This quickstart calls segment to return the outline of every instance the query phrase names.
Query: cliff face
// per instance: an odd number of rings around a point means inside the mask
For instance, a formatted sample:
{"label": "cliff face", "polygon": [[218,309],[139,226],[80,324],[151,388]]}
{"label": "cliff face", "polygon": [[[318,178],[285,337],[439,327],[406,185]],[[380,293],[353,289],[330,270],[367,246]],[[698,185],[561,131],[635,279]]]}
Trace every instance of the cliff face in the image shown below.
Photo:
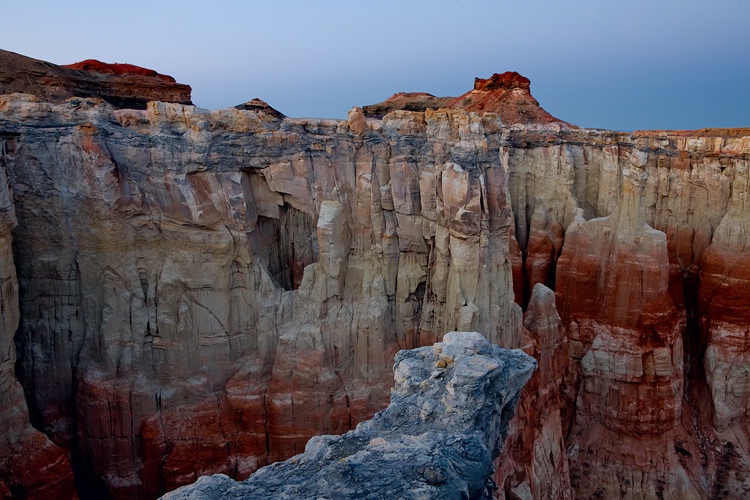
{"label": "cliff face", "polygon": [[[13,255],[19,286],[20,322],[17,330],[9,302],[6,339],[15,333],[16,366],[34,425],[70,455],[86,494],[148,499],[208,474],[223,473],[242,480],[260,466],[298,454],[312,435],[343,433],[387,405],[395,352],[437,342],[450,330],[478,331],[502,347],[521,347],[538,358],[540,368],[522,394],[495,477],[503,495],[697,497],[744,494],[750,471],[746,429],[749,400],[746,292],[748,162],[750,131],[618,133],[577,129],[561,123],[507,125],[499,114],[456,109],[392,110],[377,120],[354,108],[346,121],[288,119],[257,103],[211,112],[180,104],[150,103],[146,110],[116,110],[99,99],[72,99],[57,105],[16,94],[0,97],[1,160],[13,192]],[[0,417],[30,430],[13,374],[13,351],[8,339],[3,374],[15,414]],[[491,79],[478,81],[480,103],[494,90]],[[71,474],[66,464],[57,477]]]}
{"label": "cliff face", "polygon": [[[737,307],[743,296],[742,259],[746,256],[744,229],[748,216],[737,209],[747,195],[746,182],[750,130],[694,134],[653,132],[629,135],[587,132],[596,143],[550,145],[508,150],[509,182],[522,258],[516,259],[516,276],[524,276],[524,291],[538,282],[556,285],[558,307],[568,334],[574,407],[568,443],[572,483],[578,494],[616,496],[624,489],[651,497],[672,495],[676,498],[747,494],[748,453],[744,428],[746,406],[742,401],[743,342],[730,332],[745,329],[748,322]],[[735,241],[728,251],[728,239]]]}
{"label": "cliff face", "polygon": [[46,435],[31,426],[27,405],[22,388],[15,376],[15,363],[16,359],[13,338],[19,323],[18,284],[11,246],[11,232],[17,223],[13,202],[5,169],[5,160],[16,148],[16,138],[11,135],[0,135],[0,441],[0,498],[20,497],[37,498],[75,498],[75,489],[70,462],[63,449],[52,443]]}
{"label": "cliff face", "polygon": [[[446,330],[478,330],[500,345],[518,345],[521,309],[513,303],[507,233],[512,222],[497,142],[486,138],[501,131],[498,118],[450,111],[424,114],[398,113],[359,129],[361,115],[353,114],[350,122],[279,120],[236,109],[209,112],[174,104],[150,104],[148,111],[115,111],[96,100],[54,106],[15,96],[0,98],[2,129],[17,134],[17,147],[7,157],[19,217],[15,253],[24,308],[16,339],[19,371],[39,426],[59,444],[78,450],[76,467],[116,497],[152,496],[216,471],[244,478],[260,465],[299,453],[312,435],[344,432],[387,404],[393,355],[400,349],[435,343]],[[42,129],[30,126],[41,119],[49,125]]]}

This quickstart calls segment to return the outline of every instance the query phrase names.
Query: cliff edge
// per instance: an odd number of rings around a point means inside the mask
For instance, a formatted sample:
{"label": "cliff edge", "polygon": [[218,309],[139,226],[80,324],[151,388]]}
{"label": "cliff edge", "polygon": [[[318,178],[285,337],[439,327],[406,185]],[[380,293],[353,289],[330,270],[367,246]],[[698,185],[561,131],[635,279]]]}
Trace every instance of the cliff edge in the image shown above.
{"label": "cliff edge", "polygon": [[481,334],[474,332],[451,332],[433,346],[401,351],[395,357],[394,374],[395,384],[388,407],[343,436],[317,436],[309,441],[304,452],[288,460],[262,468],[244,482],[236,482],[223,475],[201,478],[197,483],[177,489],[161,498],[168,500],[275,498],[281,499],[354,498],[490,498],[497,488],[491,478],[494,458],[499,456],[520,391],[531,376],[536,366],[534,359],[519,350],[506,350],[489,343]]}

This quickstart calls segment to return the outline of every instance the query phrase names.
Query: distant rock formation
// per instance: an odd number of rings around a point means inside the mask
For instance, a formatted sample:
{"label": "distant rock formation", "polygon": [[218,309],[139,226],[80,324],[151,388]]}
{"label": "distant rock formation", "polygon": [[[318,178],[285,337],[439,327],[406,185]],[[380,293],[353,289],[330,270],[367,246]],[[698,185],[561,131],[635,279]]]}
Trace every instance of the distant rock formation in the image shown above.
{"label": "distant rock formation", "polygon": [[520,350],[510,351],[489,343],[481,334],[474,332],[449,332],[434,346],[399,352],[394,361],[395,384],[388,407],[342,436],[323,436],[311,438],[303,453],[288,460],[261,469],[244,482],[237,483],[224,476],[201,478],[196,484],[181,488],[165,496],[164,500],[231,498],[272,498],[281,499],[354,498],[491,498],[496,487],[492,479],[492,460],[499,455],[519,393],[534,371],[537,362]]}
{"label": "distant rock formation", "polygon": [[255,98],[247,102],[233,107],[233,108],[248,111],[252,111],[260,117],[267,117],[280,120],[286,117],[280,112],[261,99]]}
{"label": "distant rock formation", "polygon": [[8,51],[0,50],[0,94],[22,93],[31,94],[45,101],[59,103],[73,97],[97,97],[106,101],[116,108],[145,109],[148,101],[174,102],[184,104],[191,104],[191,88],[187,85],[176,83],[173,77],[160,74],[155,71],[128,64],[109,64],[90,59],[70,65],[61,66],[27,57]]}
{"label": "distant rock formation", "polygon": [[382,118],[389,112],[394,110],[413,111],[424,111],[428,109],[459,109],[471,112],[488,112],[498,114],[505,125],[518,124],[536,124],[565,123],[546,112],[533,97],[530,92],[530,80],[515,72],[506,72],[501,74],[493,74],[489,79],[475,78],[474,89],[458,97],[436,97],[428,93],[420,92],[398,93],[381,103],[363,106],[365,116],[373,118]]}

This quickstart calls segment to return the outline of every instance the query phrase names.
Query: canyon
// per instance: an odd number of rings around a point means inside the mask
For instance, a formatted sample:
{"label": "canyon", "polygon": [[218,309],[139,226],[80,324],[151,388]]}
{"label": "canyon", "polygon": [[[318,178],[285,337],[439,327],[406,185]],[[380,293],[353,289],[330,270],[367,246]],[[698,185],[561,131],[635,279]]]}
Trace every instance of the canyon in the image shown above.
{"label": "canyon", "polygon": [[439,343],[447,331],[475,331],[501,347],[524,349],[539,365],[521,393],[493,474],[498,498],[735,498],[750,495],[750,336],[750,266],[750,216],[747,211],[750,129],[619,132],[580,128],[548,115],[530,94],[530,81],[512,72],[476,80],[474,89],[457,99],[401,93],[377,105],[352,108],[346,120],[290,119],[259,100],[214,112],[190,105],[188,91],[147,70],[86,64],[67,68],[44,63],[45,72],[89,81],[85,95],[52,94],[49,86],[10,85],[40,62],[0,52],[0,270],[2,274],[0,354],[0,498],[153,498],[214,473],[245,481],[258,468],[302,453],[310,437],[345,433],[389,405],[396,352]]}
{"label": "canyon", "polygon": [[492,479],[493,461],[500,453],[519,394],[537,366],[534,359],[520,350],[504,350],[492,344],[478,332],[449,332],[433,346],[400,351],[394,358],[394,387],[388,407],[341,436],[316,436],[309,441],[304,452],[290,459],[260,469],[244,482],[233,481],[225,475],[204,476],[194,484],[182,487],[164,496],[164,500],[228,498],[255,498],[304,499],[331,498],[491,498],[497,487]]}

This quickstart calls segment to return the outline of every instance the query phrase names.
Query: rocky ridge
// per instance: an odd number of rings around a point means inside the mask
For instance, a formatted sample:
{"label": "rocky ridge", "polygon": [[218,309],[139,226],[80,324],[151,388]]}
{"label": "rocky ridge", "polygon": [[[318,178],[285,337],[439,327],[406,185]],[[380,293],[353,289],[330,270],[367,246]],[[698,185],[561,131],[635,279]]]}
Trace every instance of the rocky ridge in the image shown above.
{"label": "rocky ridge", "polygon": [[570,125],[554,117],[542,108],[530,92],[530,80],[515,72],[507,72],[500,74],[493,74],[489,79],[475,78],[474,89],[458,97],[436,97],[431,94],[422,92],[401,92],[380,103],[362,107],[365,116],[373,118],[383,118],[388,112],[397,110],[410,111],[419,111],[443,109],[459,109],[471,112],[485,113],[489,112],[497,114],[505,125],[520,124],[546,124],[557,123]]}
{"label": "rocky ridge", "polygon": [[244,482],[236,483],[225,476],[202,478],[194,485],[186,486],[164,496],[164,500],[227,498],[276,498],[280,499],[331,498],[491,498],[496,487],[491,478],[494,458],[499,455],[519,393],[534,371],[537,362],[520,350],[508,351],[489,343],[481,334],[474,332],[449,332],[436,345],[399,352],[395,358],[394,373],[395,383],[389,406],[342,436],[322,436],[311,438],[302,454],[259,470]]}
{"label": "rocky ridge", "polygon": [[0,94],[23,93],[33,95],[45,101],[59,103],[73,97],[97,97],[103,99],[116,108],[144,109],[149,101],[177,102],[184,104],[191,104],[191,88],[187,85],[177,83],[171,76],[164,75],[152,70],[129,64],[109,64],[94,60],[87,60],[69,65],[57,65],[0,49]]}
{"label": "rocky ridge", "polygon": [[[0,97],[2,163],[11,187],[17,226],[13,233],[13,253],[19,285],[20,323],[16,336],[17,374],[25,389],[32,423],[71,456],[78,478],[116,498],[152,498],[206,474],[223,473],[243,480],[259,466],[297,454],[313,435],[345,432],[386,405],[391,380],[390,359],[400,349],[431,345],[449,330],[480,331],[498,345],[523,348],[538,358],[540,367],[521,396],[495,476],[501,497],[526,498],[531,495],[700,498],[744,495],[750,487],[746,383],[746,282],[749,134],[744,130],[623,133],[577,129],[563,123],[507,125],[499,115],[454,109],[393,110],[374,120],[355,107],[347,120],[295,120],[258,109],[203,110],[178,104],[150,103],[146,110],[115,110],[98,99],[73,99],[57,105],[14,94]],[[25,415],[18,389],[9,389],[12,415]],[[540,282],[556,291],[533,293]]]}

